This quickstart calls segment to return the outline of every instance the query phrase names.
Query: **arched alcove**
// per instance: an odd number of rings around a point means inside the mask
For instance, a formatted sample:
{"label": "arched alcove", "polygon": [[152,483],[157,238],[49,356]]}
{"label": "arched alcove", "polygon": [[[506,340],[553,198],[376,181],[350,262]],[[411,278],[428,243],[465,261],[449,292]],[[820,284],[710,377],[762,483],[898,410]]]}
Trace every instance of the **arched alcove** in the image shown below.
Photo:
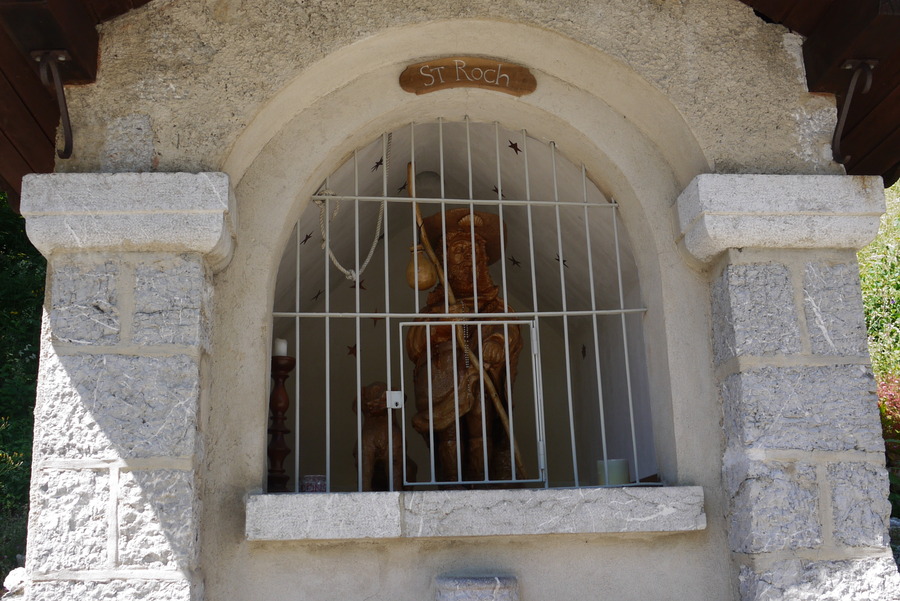
{"label": "arched alcove", "polygon": [[[373,481],[351,456],[355,440],[384,436],[397,439],[393,489],[420,489],[428,486],[499,484],[562,487],[657,481],[642,321],[644,310],[631,243],[616,214],[618,207],[601,193],[584,169],[561,155],[555,146],[492,123],[440,121],[408,124],[359,148],[327,177],[300,217],[283,254],[275,288],[273,336],[287,341],[287,354],[299,360],[289,393],[293,407],[286,424],[293,433],[287,465],[291,489],[298,490],[301,475],[324,474],[330,491],[368,489]],[[421,347],[419,361],[410,362],[416,319],[445,320],[460,311],[477,313],[461,320],[457,354],[473,345],[475,362],[481,354],[482,327],[508,345],[489,377],[501,393],[496,411],[487,392],[467,391],[463,382],[485,380],[464,356],[452,375],[438,376],[441,327],[434,324],[430,352]],[[443,240],[459,221],[467,221],[472,235],[492,248],[476,287],[469,266],[461,273],[448,266]],[[399,391],[406,402],[390,410],[397,427],[389,432],[381,426],[384,410],[361,411],[360,390],[376,381]],[[446,278],[433,272],[428,284],[407,281],[407,267],[431,267],[431,260],[424,250],[413,257],[408,250],[427,237],[445,263],[429,271],[446,273],[457,294],[444,295]],[[602,459],[613,460],[622,472],[612,481],[600,475]],[[431,234],[413,234],[418,214],[431,226]],[[456,456],[451,469],[442,463],[439,443]],[[390,463],[375,471],[381,488],[388,489],[388,479],[380,480]],[[469,243],[465,226],[459,226],[457,246]],[[449,410],[448,424],[424,426]],[[514,446],[519,470],[509,469]],[[441,398],[440,387],[458,379]],[[409,460],[399,461],[401,445]]]}
{"label": "arched alcove", "polygon": [[[659,475],[666,481],[677,480],[676,420],[671,399],[686,382],[670,375],[670,360],[681,361],[666,342],[674,335],[693,345],[705,345],[705,338],[696,336],[705,314],[691,305],[690,295],[674,294],[664,301],[664,290],[680,290],[697,282],[677,281],[684,266],[675,244],[670,207],[679,192],[696,174],[709,168],[699,146],[677,111],[665,97],[626,66],[595,50],[543,30],[508,23],[459,21],[390,32],[337,51],[303,73],[264,108],[235,145],[224,165],[236,184],[239,220],[236,259],[221,277],[220,305],[232,308],[219,314],[218,344],[241,349],[241,366],[218,379],[219,385],[258,401],[240,409],[241,425],[222,423],[219,432],[245,450],[258,482],[264,479],[266,406],[270,333],[262,339],[246,338],[245,331],[269,331],[278,263],[296,222],[326,177],[354,151],[379,136],[409,123],[435,120],[489,122],[514,131],[524,130],[537,141],[554,142],[561,155],[576,165],[582,164],[601,194],[619,204],[623,227],[634,242],[634,264],[640,274],[648,383]],[[480,89],[454,89],[418,96],[402,91],[396,79],[406,65],[443,52],[457,54],[463,49],[470,54],[495,56],[530,67],[538,82],[536,92],[520,98]],[[559,50],[552,59],[538,51],[534,37]],[[691,317],[668,323],[663,314],[675,310]]]}

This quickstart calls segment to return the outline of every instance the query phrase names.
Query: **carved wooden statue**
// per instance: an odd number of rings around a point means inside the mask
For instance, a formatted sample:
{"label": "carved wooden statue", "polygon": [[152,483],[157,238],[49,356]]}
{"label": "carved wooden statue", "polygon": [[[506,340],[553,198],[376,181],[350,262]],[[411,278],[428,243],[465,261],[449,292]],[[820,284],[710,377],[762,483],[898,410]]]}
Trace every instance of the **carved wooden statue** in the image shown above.
{"label": "carved wooden statue", "polygon": [[[389,465],[393,460],[393,491],[403,490],[403,451],[401,430],[395,420],[389,416],[387,405],[387,385],[383,382],[374,382],[362,388],[361,395],[361,404],[363,416],[362,435],[362,491],[390,491],[390,476]],[[416,481],[416,464],[407,458],[407,475],[410,481]],[[353,412],[357,412],[357,399],[353,400]],[[358,447],[354,446],[353,454],[356,460]]]}
{"label": "carved wooden statue", "polygon": [[[431,326],[429,354],[426,326],[411,326],[405,342],[407,354],[415,365],[414,373],[416,413],[411,422],[430,446],[433,437],[437,480],[444,482],[462,481],[503,480],[512,478],[510,444],[506,421],[522,343],[518,326],[493,323],[503,316],[460,319],[477,322],[462,326]],[[440,212],[423,220],[424,234],[432,241],[441,266],[446,253],[446,284],[452,292],[445,308],[445,283],[441,282],[430,292],[421,314],[474,313],[503,313],[508,309],[489,273],[488,266],[500,258],[500,221],[497,215],[461,208],[446,211],[446,240]],[[489,396],[487,382],[482,382],[482,375],[492,384],[497,394]]]}

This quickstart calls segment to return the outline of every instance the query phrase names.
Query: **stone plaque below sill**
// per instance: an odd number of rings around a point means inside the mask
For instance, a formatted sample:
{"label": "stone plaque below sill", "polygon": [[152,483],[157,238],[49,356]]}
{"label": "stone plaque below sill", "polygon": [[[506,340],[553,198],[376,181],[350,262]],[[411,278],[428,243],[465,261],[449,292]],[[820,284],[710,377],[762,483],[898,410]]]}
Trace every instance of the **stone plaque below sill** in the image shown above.
{"label": "stone plaque below sill", "polygon": [[255,494],[248,497],[246,509],[246,538],[251,541],[344,540],[439,537],[498,536],[548,534],[638,533],[696,531],[706,528],[703,489],[697,486],[679,487],[649,487],[399,492],[268,494]]}

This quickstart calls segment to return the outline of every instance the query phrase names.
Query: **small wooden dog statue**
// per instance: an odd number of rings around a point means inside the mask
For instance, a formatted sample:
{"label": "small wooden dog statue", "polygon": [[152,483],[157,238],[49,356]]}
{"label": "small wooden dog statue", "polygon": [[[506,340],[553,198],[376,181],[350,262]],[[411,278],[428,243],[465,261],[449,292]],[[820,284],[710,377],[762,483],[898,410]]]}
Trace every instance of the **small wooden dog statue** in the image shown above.
{"label": "small wooden dog statue", "polygon": [[[374,382],[361,389],[361,405],[363,414],[362,437],[362,491],[389,491],[389,462],[393,460],[393,491],[403,490],[403,450],[401,429],[394,419],[389,419],[387,405],[387,385],[383,382]],[[415,480],[416,464],[407,458],[407,475],[410,482]],[[355,398],[352,406],[355,414],[357,410],[357,401]],[[353,454],[356,460],[359,446],[355,446]],[[359,467],[357,459],[355,466]]]}

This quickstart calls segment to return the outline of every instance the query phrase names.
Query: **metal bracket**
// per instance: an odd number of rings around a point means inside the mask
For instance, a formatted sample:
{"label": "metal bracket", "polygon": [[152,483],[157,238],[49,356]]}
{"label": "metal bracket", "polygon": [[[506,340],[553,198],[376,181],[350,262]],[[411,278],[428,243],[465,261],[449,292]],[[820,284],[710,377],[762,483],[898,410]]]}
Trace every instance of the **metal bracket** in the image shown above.
{"label": "metal bracket", "polygon": [[71,56],[65,50],[54,50],[50,51],[35,51],[31,53],[33,59],[38,62],[41,80],[45,86],[54,86],[64,133],[64,150],[57,150],[58,157],[62,159],[70,158],[73,150],[73,135],[66,102],[62,80],[59,71],[58,63],[71,60]]}
{"label": "metal bracket", "polygon": [[387,391],[386,396],[386,403],[388,408],[393,409],[402,409],[404,395],[403,395],[402,391]]}
{"label": "metal bracket", "polygon": [[853,69],[854,71],[849,84],[847,93],[845,96],[841,113],[834,135],[832,144],[834,161],[843,164],[850,160],[850,156],[843,156],[840,149],[840,143],[847,117],[860,75],[864,73],[867,78],[860,93],[865,94],[870,91],[873,79],[872,71],[879,62],[876,60],[858,60],[854,59],[845,61],[841,68],[848,70]]}

